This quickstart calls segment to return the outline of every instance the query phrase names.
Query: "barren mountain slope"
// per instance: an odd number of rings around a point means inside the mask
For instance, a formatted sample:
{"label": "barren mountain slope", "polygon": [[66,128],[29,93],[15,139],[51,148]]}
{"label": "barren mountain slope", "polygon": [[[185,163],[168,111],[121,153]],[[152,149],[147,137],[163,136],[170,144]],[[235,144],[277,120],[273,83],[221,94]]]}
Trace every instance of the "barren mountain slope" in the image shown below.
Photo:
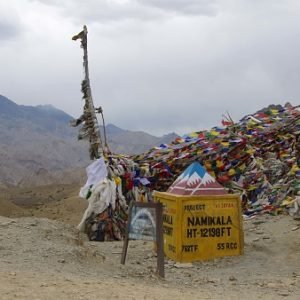
{"label": "barren mountain slope", "polygon": [[[38,106],[34,107],[30,106],[18,105],[0,94],[0,184],[21,185],[21,186],[42,185],[54,183],[71,183],[78,182],[82,173],[81,169],[89,164],[88,143],[85,141],[77,141],[78,128],[73,128],[69,126],[69,121],[74,118],[64,112],[50,105]],[[166,143],[176,138],[176,134],[167,135],[161,138],[142,132],[135,132],[124,130],[109,123],[106,128],[109,145],[111,150],[115,153],[139,153],[147,150],[152,147],[161,143]]]}

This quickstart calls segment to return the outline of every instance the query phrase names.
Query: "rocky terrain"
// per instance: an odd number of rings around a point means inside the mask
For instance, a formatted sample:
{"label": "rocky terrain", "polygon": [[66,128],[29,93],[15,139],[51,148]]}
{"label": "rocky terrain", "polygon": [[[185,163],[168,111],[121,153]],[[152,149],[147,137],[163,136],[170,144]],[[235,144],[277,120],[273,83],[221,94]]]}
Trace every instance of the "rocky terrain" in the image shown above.
{"label": "rocky terrain", "polygon": [[300,241],[299,237],[300,223],[286,215],[271,216],[266,214],[260,215],[244,220],[245,252],[243,256],[222,258],[204,262],[197,262],[190,264],[180,264],[167,259],[165,265],[166,279],[159,279],[156,275],[156,259],[152,242],[130,241],[125,265],[119,264],[123,242],[108,242],[100,243],[88,241],[85,235],[79,234],[76,228],[86,207],[86,200],[77,197],[79,187],[75,185],[54,185],[35,188],[20,188],[0,189],[0,299],[158,299],[300,299]]}

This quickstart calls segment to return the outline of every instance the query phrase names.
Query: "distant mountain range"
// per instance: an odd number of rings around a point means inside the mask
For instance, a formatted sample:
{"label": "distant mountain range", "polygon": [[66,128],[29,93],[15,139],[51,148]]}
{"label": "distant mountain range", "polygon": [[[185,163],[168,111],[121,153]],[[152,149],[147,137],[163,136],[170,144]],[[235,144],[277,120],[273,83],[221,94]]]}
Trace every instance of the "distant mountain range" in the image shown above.
{"label": "distant mountain range", "polygon": [[[28,106],[17,104],[5,97],[0,95],[0,186],[11,185],[41,185],[51,183],[57,180],[70,181],[70,183],[78,179],[77,176],[85,176],[81,168],[89,163],[88,147],[87,142],[77,140],[78,129],[69,126],[69,121],[74,118],[64,112],[50,105]],[[174,133],[169,134],[162,137],[156,137],[144,132],[136,132],[122,129],[112,124],[106,125],[106,130],[108,141],[111,151],[115,153],[134,154],[141,153],[154,146],[170,142],[179,136]],[[103,127],[99,129],[103,132]],[[64,175],[68,172],[68,176]]]}

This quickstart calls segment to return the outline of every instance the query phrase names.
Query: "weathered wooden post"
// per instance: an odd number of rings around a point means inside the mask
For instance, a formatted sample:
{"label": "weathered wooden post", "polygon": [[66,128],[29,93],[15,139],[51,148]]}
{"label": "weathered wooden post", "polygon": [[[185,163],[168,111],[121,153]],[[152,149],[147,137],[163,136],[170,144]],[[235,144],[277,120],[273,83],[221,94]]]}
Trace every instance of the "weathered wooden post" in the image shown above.
{"label": "weathered wooden post", "polygon": [[71,126],[77,126],[82,123],[84,123],[83,127],[79,131],[78,139],[88,139],[90,144],[89,152],[91,160],[98,158],[103,155],[104,150],[100,132],[99,127],[98,121],[96,115],[95,108],[93,102],[89,76],[88,58],[87,43],[87,28],[84,24],[83,31],[72,37],[72,40],[80,39],[84,54],[83,55],[83,64],[85,75],[81,85],[81,89],[85,103],[83,111],[83,115],[79,118],[71,122]]}

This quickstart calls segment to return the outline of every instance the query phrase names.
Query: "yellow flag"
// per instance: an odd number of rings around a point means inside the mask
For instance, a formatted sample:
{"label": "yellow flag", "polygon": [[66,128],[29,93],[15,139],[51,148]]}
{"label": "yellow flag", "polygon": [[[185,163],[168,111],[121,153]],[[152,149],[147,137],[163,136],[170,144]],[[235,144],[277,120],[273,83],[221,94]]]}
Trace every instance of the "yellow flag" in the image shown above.
{"label": "yellow flag", "polygon": [[229,142],[222,142],[221,145],[225,147],[229,147]]}
{"label": "yellow flag", "polygon": [[219,134],[220,133],[214,130],[212,130],[211,129],[210,134],[214,136],[218,136]]}
{"label": "yellow flag", "polygon": [[243,164],[239,166],[239,169],[242,171],[244,171],[246,167],[246,166],[243,162]]}
{"label": "yellow flag", "polygon": [[251,149],[249,149],[245,152],[251,155],[255,153],[255,151],[252,147]]}
{"label": "yellow flag", "polygon": [[270,110],[273,115],[277,115],[278,114],[278,110],[274,109],[272,109]]}
{"label": "yellow flag", "polygon": [[193,138],[198,137],[198,134],[195,132],[193,132],[188,135]]}
{"label": "yellow flag", "polygon": [[114,177],[114,180],[117,186],[118,185],[122,183],[120,182],[122,182],[120,177]]}
{"label": "yellow flag", "polygon": [[231,168],[228,173],[229,176],[232,176],[236,174],[235,170],[232,168]]}
{"label": "yellow flag", "polygon": [[222,160],[217,160],[216,164],[218,168],[222,167],[224,165]]}

